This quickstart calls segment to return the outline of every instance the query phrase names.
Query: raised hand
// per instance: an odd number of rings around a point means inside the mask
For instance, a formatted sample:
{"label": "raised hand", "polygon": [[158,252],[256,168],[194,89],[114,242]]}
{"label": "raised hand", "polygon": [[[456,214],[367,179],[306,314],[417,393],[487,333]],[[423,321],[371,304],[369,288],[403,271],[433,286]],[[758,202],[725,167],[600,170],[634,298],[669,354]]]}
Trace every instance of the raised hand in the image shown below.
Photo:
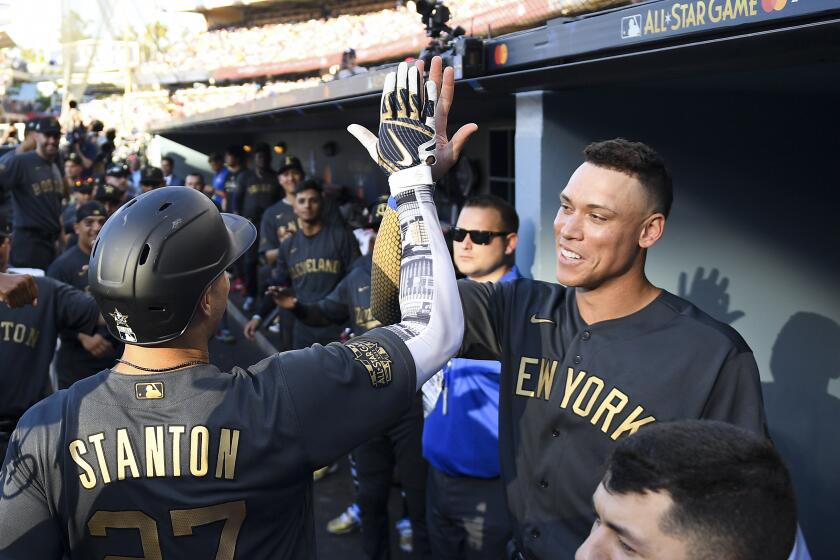
{"label": "raised hand", "polygon": [[435,107],[437,100],[436,84],[432,81],[423,84],[422,76],[416,66],[411,67],[401,62],[396,73],[389,73],[386,78],[380,105],[380,122],[378,137],[360,125],[350,125],[347,130],[359,140],[371,156],[389,177],[389,184],[396,187],[432,184],[431,167],[435,162]]}

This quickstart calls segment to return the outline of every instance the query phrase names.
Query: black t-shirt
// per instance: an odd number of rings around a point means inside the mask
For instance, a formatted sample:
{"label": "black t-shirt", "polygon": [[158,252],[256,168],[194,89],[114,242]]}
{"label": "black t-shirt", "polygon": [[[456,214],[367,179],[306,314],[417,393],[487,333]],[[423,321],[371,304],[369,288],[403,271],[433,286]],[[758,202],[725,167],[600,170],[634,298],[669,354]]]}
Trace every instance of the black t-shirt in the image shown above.
{"label": "black t-shirt", "polygon": [[173,372],[136,376],[104,371],[44,400],[24,415],[11,439],[2,473],[5,484],[0,507],[0,549],[14,558],[60,558],[62,546],[70,548],[69,558],[101,558],[107,555],[155,558],[315,558],[311,471],[335,460],[397,420],[412,404],[416,383],[413,359],[403,342],[391,332],[379,328],[345,346],[337,343],[274,355],[246,369],[235,368],[229,374],[209,365]]}
{"label": "black t-shirt", "polygon": [[752,351],[734,329],[710,317],[688,302],[665,291],[643,309],[626,317],[588,325],[579,316],[574,288],[524,279],[496,285],[459,281],[465,320],[465,333],[461,356],[502,361],[499,430],[501,466],[515,537],[533,558],[571,558],[589,533],[594,520],[591,498],[602,476],[605,462],[619,439],[650,423],[683,419],[712,419],[729,422],[764,436],[766,430],[759,375]]}
{"label": "black t-shirt", "polygon": [[[95,332],[106,338],[114,348],[114,354],[105,358],[97,358],[92,355],[82,346],[77,337],[79,331],[65,330],[60,333],[62,343],[57,353],[57,362],[61,364],[61,369],[73,368],[72,375],[77,380],[114,366],[116,357],[122,353],[123,344],[112,336],[104,325],[97,325]],[[69,248],[56,259],[50,266],[47,272],[48,276],[65,283],[89,294],[88,269],[89,255],[84,253],[77,245]]]}
{"label": "black t-shirt", "polygon": [[61,232],[60,223],[61,203],[63,196],[63,183],[62,176],[56,163],[45,160],[34,151],[11,156],[4,162],[0,162],[0,185],[11,192],[13,205],[14,228],[36,229],[48,236],[57,237]]}
{"label": "black t-shirt", "polygon": [[262,216],[260,224],[259,253],[264,253],[271,250],[280,248],[281,239],[285,238],[287,234],[292,233],[298,229],[296,216],[291,205],[283,199],[277,202],[266,209]]}
{"label": "black t-shirt", "polygon": [[37,277],[38,295],[38,306],[29,305],[16,309],[10,309],[4,305],[0,305],[0,354],[2,361],[0,372],[0,417],[15,418],[45,395],[49,384],[49,368],[55,348],[58,334],[63,330],[72,330],[90,334],[94,331],[99,313],[94,299],[83,292],[51,278]]}
{"label": "black t-shirt", "polygon": [[282,197],[282,190],[277,180],[275,172],[270,169],[264,170],[246,170],[239,174],[236,181],[236,207],[239,214],[252,221],[258,227],[264,211]]}

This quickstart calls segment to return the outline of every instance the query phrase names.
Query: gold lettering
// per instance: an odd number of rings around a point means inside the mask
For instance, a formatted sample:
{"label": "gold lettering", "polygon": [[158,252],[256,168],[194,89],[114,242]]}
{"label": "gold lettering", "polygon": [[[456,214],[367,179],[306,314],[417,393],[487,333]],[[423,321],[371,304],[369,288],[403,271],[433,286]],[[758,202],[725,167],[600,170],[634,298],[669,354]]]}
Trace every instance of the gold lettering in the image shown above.
{"label": "gold lettering", "polygon": [[644,28],[644,35],[655,33],[655,29],[654,27],[652,15],[652,10],[647,10]]}
{"label": "gold lettering", "polygon": [[164,435],[163,426],[145,426],[145,433],[146,477],[162,477],[166,475],[165,469],[164,440]]}
{"label": "gold lettering", "polygon": [[567,370],[567,377],[564,396],[560,405],[561,408],[567,408],[568,403],[572,395],[587,373],[584,371],[580,371],[575,377],[573,368],[569,367]]}
{"label": "gold lettering", "polygon": [[230,480],[234,478],[240,430],[233,429],[222,428],[220,438],[215,477],[221,479],[224,471],[224,478]]}
{"label": "gold lettering", "polygon": [[22,324],[16,324],[13,334],[13,341],[16,343],[23,343],[26,333],[26,326]]}
{"label": "gold lettering", "polygon": [[736,17],[744,16],[744,17],[749,15],[749,8],[747,0],[736,0],[735,9],[735,13]]}
{"label": "gold lettering", "polygon": [[4,322],[0,322],[0,327],[2,327],[4,331],[4,341],[8,341],[9,339],[9,331],[14,325],[14,323],[10,321],[2,321]]}
{"label": "gold lettering", "polygon": [[687,14],[684,25],[686,27],[690,27],[696,25],[695,12],[693,4],[687,4]]}
{"label": "gold lettering", "polygon": [[[614,387],[608,394],[599,406],[591,420],[591,425],[597,425],[602,414],[606,413],[603,424],[600,429],[603,433],[607,433],[614,417],[624,409],[630,399],[622,392]],[[613,403],[614,399],[618,399],[619,403]]]}
{"label": "gold lettering", "polygon": [[32,189],[35,196],[39,196],[41,193],[40,189],[40,185],[37,183],[33,183],[32,185]]}
{"label": "gold lettering", "polygon": [[698,25],[705,25],[706,4],[702,0],[696,4],[696,17]]}
{"label": "gold lettering", "polygon": [[757,1],[758,0],[750,0],[749,5],[749,15],[754,17],[757,13],[756,9]]}
{"label": "gold lettering", "polygon": [[107,484],[111,482],[110,476],[102,447],[102,441],[105,439],[104,432],[98,433],[88,437],[89,442],[94,446],[100,471],[100,475],[104,484]]}
{"label": "gold lettering", "polygon": [[[581,390],[572,408],[575,413],[582,417],[587,417],[604,387],[604,383],[599,377],[591,376]],[[596,386],[584,409],[581,405],[589,392],[591,386]]]}
{"label": "gold lettering", "polygon": [[715,4],[716,0],[709,0],[708,9],[709,15],[709,19],[712,23],[716,23],[720,22],[721,18],[721,10],[720,6]]}
{"label": "gold lettering", "polygon": [[528,364],[535,364],[539,363],[539,360],[522,356],[520,363],[519,371],[516,389],[516,395],[528,397],[534,397],[534,391],[523,389],[523,384],[525,380],[530,379],[531,375],[525,372],[525,369]]}
{"label": "gold lettering", "polygon": [[558,364],[559,363],[555,360],[540,359],[540,371],[538,381],[538,385],[536,393],[536,397],[539,398],[543,394],[546,401],[550,400],[550,394],[553,387],[553,382]]}
{"label": "gold lettering", "polygon": [[172,454],[173,476],[177,477],[181,476],[180,438],[185,432],[185,426],[170,426],[168,430],[171,435],[172,433]]}
{"label": "gold lettering", "polygon": [[32,348],[35,348],[40,333],[39,329],[31,328],[29,330],[29,335],[27,340],[26,345]]}
{"label": "gold lettering", "polygon": [[126,468],[130,469],[133,478],[137,478],[140,476],[135,457],[128,434],[127,429],[121,428],[116,431],[117,439],[117,476],[118,480],[124,480],[126,476],[125,472]]}
{"label": "gold lettering", "polygon": [[649,423],[655,422],[655,418],[652,416],[648,416],[639,420],[636,419],[644,412],[643,406],[637,406],[635,410],[627,417],[611,435],[611,439],[616,440],[625,432],[629,432],[628,436],[631,435],[637,431],[640,427]]}
{"label": "gold lettering", "polygon": [[196,426],[191,430],[190,443],[190,471],[193,476],[202,477],[206,475],[208,471],[209,455],[209,431],[207,427],[203,426]]}
{"label": "gold lettering", "polygon": [[671,8],[671,14],[673,22],[670,30],[679,30],[681,27],[681,19],[679,9],[682,5],[679,3],[674,3]]}
{"label": "gold lettering", "polygon": [[726,0],[721,19],[725,20],[734,18],[733,6],[730,0]]}
{"label": "gold lettering", "polygon": [[82,440],[74,440],[69,445],[69,451],[72,459],[84,472],[79,474],[79,477],[82,487],[89,490],[95,487],[96,483],[96,478],[95,473],[92,468],[81,456],[87,453],[86,447]]}

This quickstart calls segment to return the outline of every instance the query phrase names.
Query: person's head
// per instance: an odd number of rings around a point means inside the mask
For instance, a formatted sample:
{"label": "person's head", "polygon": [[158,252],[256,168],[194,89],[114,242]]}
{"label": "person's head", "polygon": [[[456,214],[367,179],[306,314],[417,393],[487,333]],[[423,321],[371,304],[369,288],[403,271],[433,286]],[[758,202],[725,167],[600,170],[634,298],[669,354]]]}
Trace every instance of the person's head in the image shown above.
{"label": "person's head", "polygon": [[278,170],[278,179],[287,196],[296,192],[297,187],[304,178],[304,172],[300,160],[294,156],[288,155],[283,158],[283,162]]}
{"label": "person's head", "polygon": [[309,179],[302,182],[298,185],[295,191],[295,201],[293,206],[293,210],[296,216],[304,223],[312,225],[319,223],[321,219],[321,214],[323,202],[322,188],[317,181]]}
{"label": "person's head", "polygon": [[272,152],[270,146],[264,142],[259,142],[254,149],[254,157],[255,167],[259,169],[268,169],[271,165],[271,156]]}
{"label": "person's head", "polygon": [[81,159],[79,155],[71,152],[65,160],[64,165],[65,178],[69,181],[73,181],[81,176],[84,168]]}
{"label": "person's head", "polygon": [[127,202],[127,191],[126,191],[102,181],[95,187],[94,194],[94,199],[102,204],[106,211],[107,216],[113,215],[121,206]]}
{"label": "person's head", "polygon": [[140,169],[142,164],[140,156],[137,154],[131,154],[128,158],[128,164],[131,171],[136,171]]}
{"label": "person's head", "polygon": [[205,184],[204,177],[199,173],[189,173],[185,178],[185,186],[199,191],[203,191]]}
{"label": "person's head", "polygon": [[90,201],[81,205],[76,211],[76,220],[73,227],[75,232],[78,237],[78,247],[86,254],[90,254],[93,243],[105,222],[107,217],[107,213],[106,209],[100,202],[94,201]]}
{"label": "person's head", "polygon": [[8,265],[11,247],[12,223],[12,217],[10,213],[5,211],[0,211],[0,272],[6,273]]}
{"label": "person's head", "polygon": [[119,164],[115,164],[108,168],[105,173],[105,183],[126,192],[128,189],[128,184],[129,170],[126,166]]}
{"label": "person's head", "polygon": [[76,101],[74,100],[70,100],[68,105],[70,109],[77,109],[78,105]]}
{"label": "person's head", "polygon": [[71,182],[70,189],[71,195],[75,203],[79,205],[89,201],[93,199],[95,187],[95,180],[91,177],[77,177]]}
{"label": "person's head", "polygon": [[225,166],[232,170],[238,170],[242,165],[245,155],[243,148],[238,145],[231,145],[225,150],[224,161]]}
{"label": "person's head", "polygon": [[174,168],[174,161],[172,157],[168,156],[161,157],[161,168],[160,168],[163,173],[164,177],[168,177],[168,176],[172,175]]}
{"label": "person's head", "polygon": [[156,167],[149,166],[144,168],[141,172],[140,184],[142,192],[147,192],[154,189],[159,188],[165,185],[165,180],[163,171]]}
{"label": "person's head", "polygon": [[208,157],[208,163],[213,173],[217,173],[221,170],[224,165],[224,158],[222,154],[217,152],[212,152]]}
{"label": "person's head", "polygon": [[48,117],[37,120],[34,127],[35,133],[36,150],[39,155],[46,160],[51,161],[57,156],[61,132],[60,125],[56,119],[52,117]]}
{"label": "person's head", "polygon": [[126,343],[137,346],[195,348],[205,345],[216,331],[225,310],[229,286],[225,270],[241,257],[256,239],[256,227],[246,219],[232,214],[221,214],[211,200],[200,192],[179,186],[156,189],[131,200],[106,222],[93,247],[90,264],[90,290],[111,333]]}
{"label": "person's head", "polygon": [[577,551],[575,560],[616,560],[623,559],[666,560],[786,560],[793,547],[797,525],[795,500],[790,474],[770,441],[745,430],[722,422],[690,420],[652,425],[621,441],[614,450],[603,478],[593,496],[596,519],[589,536]]}
{"label": "person's head", "polygon": [[356,52],[353,48],[348,48],[342,53],[341,68],[352,68],[356,66],[356,61],[357,57]]}
{"label": "person's head", "polygon": [[628,278],[643,276],[646,251],[656,243],[663,233],[673,196],[671,179],[663,160],[654,150],[642,143],[632,142],[620,138],[591,144],[584,149],[585,161],[573,174],[560,195],[560,207],[554,222],[554,231],[557,256],[557,279],[561,284],[588,289],[595,289]]}
{"label": "person's head", "polygon": [[456,226],[452,231],[454,260],[459,271],[470,278],[479,281],[495,281],[513,266],[518,238],[519,219],[515,209],[501,198],[491,195],[478,195],[467,200],[459,215]]}

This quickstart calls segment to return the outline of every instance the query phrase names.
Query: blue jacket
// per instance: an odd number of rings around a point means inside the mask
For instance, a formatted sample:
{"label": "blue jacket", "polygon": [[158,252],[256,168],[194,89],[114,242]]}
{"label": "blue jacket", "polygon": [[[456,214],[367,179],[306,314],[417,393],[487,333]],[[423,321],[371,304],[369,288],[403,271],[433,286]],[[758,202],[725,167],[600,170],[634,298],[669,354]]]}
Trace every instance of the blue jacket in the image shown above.
{"label": "blue jacket", "polygon": [[[423,438],[423,454],[431,465],[450,476],[457,477],[493,478],[500,476],[498,429],[500,374],[501,367],[498,361],[453,358],[443,368],[443,388],[434,409],[425,420]],[[498,281],[506,282],[522,277],[515,266]]]}

